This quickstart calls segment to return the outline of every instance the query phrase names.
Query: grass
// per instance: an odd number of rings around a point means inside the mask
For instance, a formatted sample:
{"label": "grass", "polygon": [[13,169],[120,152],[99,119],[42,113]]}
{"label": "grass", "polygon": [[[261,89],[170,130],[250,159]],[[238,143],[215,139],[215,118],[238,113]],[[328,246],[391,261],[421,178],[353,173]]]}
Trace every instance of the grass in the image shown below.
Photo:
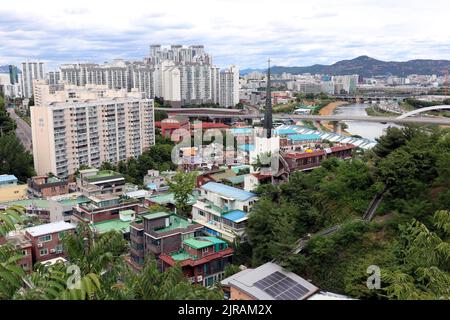
{"label": "grass", "polygon": [[371,106],[367,108],[366,107],[366,111],[369,116],[399,116],[399,114],[394,113],[382,110],[376,106]]}

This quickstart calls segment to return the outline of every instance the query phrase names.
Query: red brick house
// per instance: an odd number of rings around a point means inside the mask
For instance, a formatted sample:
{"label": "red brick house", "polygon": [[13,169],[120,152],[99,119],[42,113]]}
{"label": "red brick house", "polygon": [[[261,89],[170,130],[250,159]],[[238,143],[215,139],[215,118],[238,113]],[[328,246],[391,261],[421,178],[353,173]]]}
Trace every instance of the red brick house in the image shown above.
{"label": "red brick house", "polygon": [[60,257],[64,257],[65,255],[63,248],[62,239],[66,233],[74,232],[76,225],[62,221],[51,223],[36,226],[25,229],[25,236],[31,241],[32,247],[32,252],[33,264],[37,262],[41,262]]}

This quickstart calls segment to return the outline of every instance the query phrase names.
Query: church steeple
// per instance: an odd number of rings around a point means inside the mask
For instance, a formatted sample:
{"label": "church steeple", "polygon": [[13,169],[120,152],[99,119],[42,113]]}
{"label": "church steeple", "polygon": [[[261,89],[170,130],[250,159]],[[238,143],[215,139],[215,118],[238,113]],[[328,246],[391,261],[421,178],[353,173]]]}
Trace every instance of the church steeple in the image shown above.
{"label": "church steeple", "polygon": [[270,59],[268,59],[267,79],[266,92],[266,98],[264,122],[264,129],[266,129],[267,134],[267,138],[271,139],[272,127],[273,129],[272,116],[272,105],[271,92],[270,71]]}

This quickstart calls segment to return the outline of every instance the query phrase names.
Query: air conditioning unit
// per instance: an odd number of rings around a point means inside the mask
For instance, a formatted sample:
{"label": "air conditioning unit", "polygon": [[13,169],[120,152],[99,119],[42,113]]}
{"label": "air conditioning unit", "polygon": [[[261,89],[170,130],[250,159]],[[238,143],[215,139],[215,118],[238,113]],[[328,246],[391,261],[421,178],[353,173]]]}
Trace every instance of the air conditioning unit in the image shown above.
{"label": "air conditioning unit", "polygon": [[197,276],[197,282],[202,282],[203,278],[203,276],[201,275],[199,276]]}
{"label": "air conditioning unit", "polygon": [[51,249],[50,252],[51,253],[55,253],[57,251],[55,249]]}
{"label": "air conditioning unit", "polygon": [[44,246],[43,245],[42,243],[38,243],[38,245],[36,245],[40,248]]}

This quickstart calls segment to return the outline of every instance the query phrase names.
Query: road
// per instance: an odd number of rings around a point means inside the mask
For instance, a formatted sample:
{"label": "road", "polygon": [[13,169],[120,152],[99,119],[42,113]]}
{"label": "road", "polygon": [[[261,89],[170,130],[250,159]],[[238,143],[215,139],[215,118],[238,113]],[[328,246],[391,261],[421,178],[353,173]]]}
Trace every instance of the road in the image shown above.
{"label": "road", "polygon": [[16,132],[16,136],[20,139],[26,150],[27,150],[32,153],[32,138],[31,127],[22,119],[16,114],[14,109],[13,108],[9,108],[7,109],[9,113],[11,118],[14,119],[17,125]]}
{"label": "road", "polygon": [[[389,123],[406,124],[410,123],[421,124],[429,124],[446,125],[450,126],[450,118],[440,118],[410,117],[403,119],[399,119],[394,117],[378,116],[354,116],[346,115],[348,116],[336,115],[300,115],[278,114],[273,114],[273,119],[295,120],[326,121],[361,121],[366,122]],[[169,112],[195,117],[218,118],[254,119],[260,119],[264,117],[264,113],[257,113],[247,114],[242,112],[242,110],[213,109],[203,108],[172,108]],[[161,108],[155,108],[155,110],[161,110]]]}

